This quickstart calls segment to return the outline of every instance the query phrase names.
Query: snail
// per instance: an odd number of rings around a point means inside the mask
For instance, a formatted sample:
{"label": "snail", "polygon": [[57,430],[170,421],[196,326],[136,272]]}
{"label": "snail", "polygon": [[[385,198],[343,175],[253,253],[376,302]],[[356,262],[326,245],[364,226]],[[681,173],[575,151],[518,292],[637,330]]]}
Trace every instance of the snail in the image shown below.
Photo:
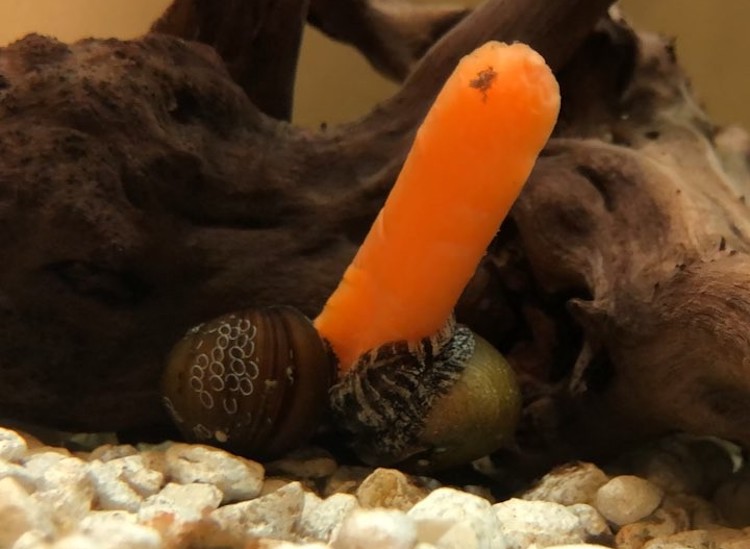
{"label": "snail", "polygon": [[463,463],[491,452],[510,437],[520,412],[520,394],[510,366],[488,342],[451,320],[441,332],[412,346],[405,341],[386,344],[364,354],[352,369],[337,377],[334,358],[311,322],[293,307],[271,307],[230,313],[193,328],[172,348],[163,377],[163,399],[166,407],[185,439],[217,446],[239,454],[257,458],[274,458],[308,440],[331,408],[335,425],[347,431],[360,458],[373,465],[398,464],[415,470],[428,471]]}
{"label": "snail", "polygon": [[428,472],[466,463],[492,452],[511,439],[521,411],[521,393],[511,366],[491,344],[451,317],[445,327],[436,334],[413,344],[402,341],[383,345],[364,354],[331,391],[331,403],[335,418],[353,437],[353,447],[362,460],[373,465],[396,465],[417,472]]}
{"label": "snail", "polygon": [[228,314],[193,328],[175,345],[168,358],[162,381],[163,403],[186,440],[213,444],[238,454],[262,458],[274,457],[304,442],[314,431],[328,407],[328,391],[334,378],[334,369],[330,354],[310,321],[296,309],[284,306],[245,310]]}

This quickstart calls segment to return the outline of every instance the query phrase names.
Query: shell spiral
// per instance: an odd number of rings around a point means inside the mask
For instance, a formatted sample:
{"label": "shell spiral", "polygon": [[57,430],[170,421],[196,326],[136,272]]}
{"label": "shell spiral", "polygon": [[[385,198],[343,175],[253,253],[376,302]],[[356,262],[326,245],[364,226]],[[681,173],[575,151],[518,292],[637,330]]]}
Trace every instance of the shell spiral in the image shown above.
{"label": "shell spiral", "polygon": [[163,392],[164,404],[184,437],[191,441],[212,444],[239,454],[261,458],[274,457],[302,443],[313,434],[328,407],[328,392],[335,376],[335,368],[329,352],[309,319],[292,307],[271,307],[262,309],[250,309],[225,315],[191,329],[175,346],[169,356],[163,378]]}

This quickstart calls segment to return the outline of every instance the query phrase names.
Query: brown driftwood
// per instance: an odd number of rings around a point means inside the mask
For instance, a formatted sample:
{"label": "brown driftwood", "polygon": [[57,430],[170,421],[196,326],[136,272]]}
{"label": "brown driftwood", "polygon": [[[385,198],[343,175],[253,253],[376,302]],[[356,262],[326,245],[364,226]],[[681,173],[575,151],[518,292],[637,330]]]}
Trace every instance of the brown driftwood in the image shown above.
{"label": "brown driftwood", "polygon": [[[593,31],[609,0],[492,0],[462,17],[412,66],[411,56],[425,47],[386,49],[387,37],[439,36],[450,16],[424,17],[414,34],[403,33],[405,20],[374,17],[387,3],[356,2],[343,20],[334,0],[236,3],[176,2],[155,28],[214,48],[155,33],[133,42],[88,40],[69,46],[33,35],[0,51],[0,248],[7,260],[0,274],[0,414],[76,429],[115,429],[160,423],[164,418],[156,393],[163,356],[185,327],[242,306],[288,303],[314,316],[337,281],[393,181],[418,124],[439,87],[460,56],[490,38],[532,43],[559,73],[564,96],[561,122],[527,187],[462,299],[458,314],[507,353],[522,376],[527,403],[519,440],[522,451],[581,455],[610,443],[672,429],[721,435],[750,444],[747,404],[750,387],[750,213],[743,197],[750,196],[747,136],[740,131],[714,129],[694,104],[667,42],[630,31],[624,24],[604,21]],[[307,7],[312,20],[331,35],[353,41],[385,74],[406,79],[400,92],[361,120],[316,133],[262,115],[288,116],[299,35]],[[359,19],[371,38],[357,43],[346,26]],[[296,21],[279,45],[278,23],[288,15]],[[259,53],[277,49],[283,57],[276,67]],[[248,42],[241,41],[245,29],[254,29]]]}

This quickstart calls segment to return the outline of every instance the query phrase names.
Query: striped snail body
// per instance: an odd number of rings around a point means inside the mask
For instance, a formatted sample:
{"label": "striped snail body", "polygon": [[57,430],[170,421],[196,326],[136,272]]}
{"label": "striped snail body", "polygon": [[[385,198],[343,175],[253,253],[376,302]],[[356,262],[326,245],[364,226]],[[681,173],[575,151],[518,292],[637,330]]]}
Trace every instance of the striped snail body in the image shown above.
{"label": "striped snail body", "polygon": [[397,465],[418,472],[427,472],[463,464],[493,452],[512,438],[521,410],[521,394],[513,370],[500,353],[485,340],[451,318],[440,332],[415,344],[396,342],[381,346],[363,355],[354,366],[331,390],[331,402],[335,420],[351,434],[354,449],[363,460],[374,465]]}
{"label": "striped snail body", "polygon": [[162,382],[164,404],[186,440],[215,445],[243,455],[266,458],[276,456],[302,443],[312,435],[327,409],[329,389],[333,381],[334,369],[329,353],[311,322],[299,311],[291,307],[271,307],[260,309],[250,309],[225,315],[191,329],[175,346],[169,356]]}

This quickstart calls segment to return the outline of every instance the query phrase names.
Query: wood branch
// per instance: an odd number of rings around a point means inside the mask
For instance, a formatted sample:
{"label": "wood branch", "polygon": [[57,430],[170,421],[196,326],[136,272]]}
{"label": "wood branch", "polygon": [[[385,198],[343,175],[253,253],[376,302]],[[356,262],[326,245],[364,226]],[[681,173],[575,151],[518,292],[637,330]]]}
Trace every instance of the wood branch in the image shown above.
{"label": "wood branch", "polygon": [[294,84],[299,51],[309,0],[229,0],[218,2],[199,0],[176,0],[150,30],[204,43],[213,47],[225,62],[233,78],[245,91],[256,106],[268,115],[281,120],[290,120],[292,110]]}
{"label": "wood branch", "polygon": [[374,68],[392,80],[401,81],[408,75],[414,65],[434,42],[469,12],[468,8],[445,5],[416,5],[404,0],[311,0],[308,21],[333,39],[353,45],[363,53]]}
{"label": "wood branch", "polygon": [[[750,213],[746,199],[750,194],[750,138],[739,128],[715,129],[692,100],[670,44],[655,36],[635,35],[626,28],[608,26],[591,38],[563,75],[568,110],[558,139],[552,141],[513,211],[515,245],[520,247],[534,280],[533,301],[544,313],[541,319],[529,319],[544,330],[529,329],[536,344],[509,351],[519,369],[528,372],[526,441],[548,459],[609,454],[634,440],[674,430],[725,437],[750,447],[750,376],[748,327],[750,318]],[[539,362],[557,354],[567,358],[575,348],[579,356],[552,374],[549,369],[540,376]],[[560,379],[560,370],[568,372],[560,386],[548,385],[550,379]],[[557,324],[552,337],[546,337],[549,323]],[[518,300],[517,292],[509,291],[504,300]],[[571,338],[571,318],[580,329]]]}

